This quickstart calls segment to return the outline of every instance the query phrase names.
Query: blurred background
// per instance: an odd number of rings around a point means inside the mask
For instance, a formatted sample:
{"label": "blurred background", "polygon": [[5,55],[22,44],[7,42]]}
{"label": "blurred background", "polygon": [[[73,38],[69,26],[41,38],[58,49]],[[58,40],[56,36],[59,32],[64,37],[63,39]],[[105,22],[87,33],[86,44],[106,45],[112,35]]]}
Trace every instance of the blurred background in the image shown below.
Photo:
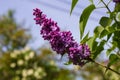
{"label": "blurred background", "polygon": [[[64,63],[68,61],[66,57],[64,56],[61,60],[61,56],[56,54],[56,53],[51,50],[50,46],[47,41],[45,41],[41,38],[40,31],[39,33],[40,28],[39,26],[35,24],[33,13],[33,9],[35,8],[39,8],[49,17],[47,18],[51,18],[58,23],[58,24],[62,30],[70,30],[73,34],[75,40],[79,42],[80,42],[79,35],[79,17],[84,8],[90,4],[88,0],[83,1],[79,1],[71,16],[70,15],[71,0],[0,0],[0,80],[114,80],[120,80],[115,74],[108,71],[109,74],[104,75],[104,69],[94,64],[88,64],[84,67],[80,68],[79,66],[68,65],[64,65]],[[105,14],[105,10],[97,10],[90,16],[90,20],[87,25],[86,32],[90,31],[90,35],[92,35],[93,29],[98,25],[97,21],[99,20],[101,16]],[[97,66],[94,68],[92,67]]]}

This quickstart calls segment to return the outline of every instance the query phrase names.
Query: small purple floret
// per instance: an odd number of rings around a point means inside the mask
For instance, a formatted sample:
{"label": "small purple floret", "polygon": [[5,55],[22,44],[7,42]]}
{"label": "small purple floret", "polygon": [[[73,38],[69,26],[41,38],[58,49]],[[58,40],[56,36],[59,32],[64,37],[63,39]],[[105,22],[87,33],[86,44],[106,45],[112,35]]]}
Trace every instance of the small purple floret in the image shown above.
{"label": "small purple floret", "polygon": [[56,22],[52,21],[51,19],[47,19],[45,14],[41,13],[43,12],[37,8],[35,9],[34,10],[33,16],[34,14],[35,16],[34,20],[36,21],[36,24],[38,24],[42,27],[40,33],[44,39],[45,40],[50,40],[51,36],[51,32],[52,32],[56,31],[54,32],[58,31],[59,32],[60,31],[59,27],[58,27]]}
{"label": "small purple floret", "polygon": [[57,23],[54,22],[50,19],[46,19],[42,27],[40,32],[41,34],[45,41],[46,40],[50,40],[51,38],[51,33],[54,32],[59,32],[60,30],[58,26],[57,27]]}

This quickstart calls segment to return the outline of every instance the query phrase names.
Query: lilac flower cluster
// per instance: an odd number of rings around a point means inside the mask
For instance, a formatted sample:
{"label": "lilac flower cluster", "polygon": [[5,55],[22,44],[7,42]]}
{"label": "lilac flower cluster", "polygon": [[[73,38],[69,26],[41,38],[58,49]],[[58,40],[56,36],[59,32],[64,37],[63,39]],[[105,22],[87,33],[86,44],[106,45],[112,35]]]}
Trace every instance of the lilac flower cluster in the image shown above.
{"label": "lilac flower cluster", "polygon": [[68,49],[73,41],[74,41],[72,35],[70,31],[66,32],[68,31],[65,32],[65,31],[61,32],[54,32],[52,33],[52,37],[50,41],[52,49],[58,53],[62,54],[62,55],[68,51]]}
{"label": "lilac flower cluster", "polygon": [[69,31],[60,31],[60,29],[57,24],[57,23],[50,19],[46,18],[46,15],[42,13],[42,11],[36,8],[35,10],[34,8],[34,11],[33,15],[35,16],[34,20],[35,20],[37,25],[38,23],[41,27],[40,33],[44,39],[44,40],[48,40],[50,42],[52,49],[58,53],[59,54],[64,55],[66,53],[68,53],[68,55],[71,62],[72,60],[73,64],[82,66],[83,65],[87,62],[90,56],[90,51],[87,45],[83,44],[80,45],[76,42],[75,41],[73,38],[72,33]]}
{"label": "lilac flower cluster", "polygon": [[88,59],[90,55],[90,51],[88,46],[84,44],[80,45],[76,46],[78,47],[70,47],[69,50],[69,56],[70,60],[74,63],[73,64],[77,65],[81,65],[82,66],[89,61],[86,60]]}
{"label": "lilac flower cluster", "polygon": [[120,0],[113,0],[113,2],[118,3],[120,3]]}

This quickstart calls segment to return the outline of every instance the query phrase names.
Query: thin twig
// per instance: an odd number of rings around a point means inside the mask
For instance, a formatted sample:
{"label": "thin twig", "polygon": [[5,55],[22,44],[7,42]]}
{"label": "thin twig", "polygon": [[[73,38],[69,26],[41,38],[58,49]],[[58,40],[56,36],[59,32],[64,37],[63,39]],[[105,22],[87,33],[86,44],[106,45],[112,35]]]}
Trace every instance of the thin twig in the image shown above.
{"label": "thin twig", "polygon": [[102,0],[101,1],[105,6],[107,9],[110,14],[111,12],[111,11],[106,3]]}
{"label": "thin twig", "polygon": [[103,65],[97,62],[92,59],[89,60],[94,63],[103,67],[119,75],[120,75],[120,73],[116,71],[109,67]]}
{"label": "thin twig", "polygon": [[[109,13],[113,13],[112,12],[106,3],[102,0],[101,1],[105,6],[107,9]],[[116,20],[115,15],[113,18],[115,22],[116,22],[118,26],[120,26],[119,22]]]}

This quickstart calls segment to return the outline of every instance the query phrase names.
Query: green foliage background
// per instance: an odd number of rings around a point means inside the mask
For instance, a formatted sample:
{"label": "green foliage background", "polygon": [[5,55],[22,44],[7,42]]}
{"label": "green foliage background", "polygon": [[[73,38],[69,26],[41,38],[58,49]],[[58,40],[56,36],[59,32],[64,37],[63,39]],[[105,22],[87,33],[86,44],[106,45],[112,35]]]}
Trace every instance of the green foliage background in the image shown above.
{"label": "green foliage background", "polygon": [[[120,4],[119,0],[116,3],[111,0],[105,1],[107,0],[89,0],[90,4],[85,8],[80,16],[79,23],[81,44],[88,44],[89,48],[90,46],[91,53],[90,62],[94,63],[95,64],[91,64],[85,65],[85,66],[83,70],[82,76],[83,76],[85,80],[120,80],[120,64],[119,66],[120,58],[120,16]],[[98,26],[92,26],[95,27],[94,30],[93,35],[89,35],[89,31],[85,36],[85,31],[86,25],[89,20],[89,15],[90,17],[91,13],[95,13],[93,12],[98,9],[102,9],[102,8],[106,9],[106,14],[108,15],[102,15],[102,16],[98,23]],[[72,0],[71,8],[70,15],[77,4],[79,2],[76,0]],[[109,57],[107,61],[104,61],[102,57],[100,57],[100,54],[103,53],[107,55],[107,57]],[[114,6],[114,9],[111,9],[110,3],[111,4]],[[79,1],[82,2],[82,0]],[[98,3],[95,2],[97,1]],[[84,73],[85,71],[85,75]]]}

